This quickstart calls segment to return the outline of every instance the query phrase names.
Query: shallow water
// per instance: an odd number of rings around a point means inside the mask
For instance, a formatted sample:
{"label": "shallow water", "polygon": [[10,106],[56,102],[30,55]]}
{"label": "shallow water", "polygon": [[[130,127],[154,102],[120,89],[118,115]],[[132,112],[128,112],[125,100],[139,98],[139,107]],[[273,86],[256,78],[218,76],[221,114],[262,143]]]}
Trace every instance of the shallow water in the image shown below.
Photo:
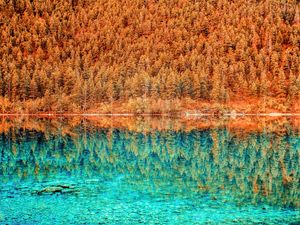
{"label": "shallow water", "polygon": [[226,128],[194,129],[189,131],[168,129],[139,132],[123,128],[97,128],[83,124],[72,127],[72,132],[64,132],[64,125],[55,130],[47,130],[39,131],[22,127],[8,129],[0,135],[0,224],[175,224],[300,224],[300,171],[299,166],[300,158],[300,133],[290,131],[278,134],[274,132],[251,132],[244,135],[237,134]]}

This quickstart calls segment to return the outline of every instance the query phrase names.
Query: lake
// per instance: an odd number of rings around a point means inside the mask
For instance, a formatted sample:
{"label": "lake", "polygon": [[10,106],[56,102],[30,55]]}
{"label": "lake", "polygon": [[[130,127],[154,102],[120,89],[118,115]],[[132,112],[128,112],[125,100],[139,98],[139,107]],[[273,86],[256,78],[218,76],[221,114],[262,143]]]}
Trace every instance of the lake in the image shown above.
{"label": "lake", "polygon": [[3,118],[0,123],[0,224],[258,224],[300,224],[300,144],[299,119],[234,119],[222,120],[198,119],[185,121],[171,118],[95,118],[91,119],[81,118]]}

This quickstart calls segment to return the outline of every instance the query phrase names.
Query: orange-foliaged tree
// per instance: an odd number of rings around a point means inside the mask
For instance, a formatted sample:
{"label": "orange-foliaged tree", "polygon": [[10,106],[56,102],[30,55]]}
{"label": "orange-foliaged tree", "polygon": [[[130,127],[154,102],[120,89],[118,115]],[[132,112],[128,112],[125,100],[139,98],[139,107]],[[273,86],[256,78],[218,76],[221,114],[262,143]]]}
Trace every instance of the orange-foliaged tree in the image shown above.
{"label": "orange-foliaged tree", "polygon": [[299,31],[299,2],[295,0],[242,1],[208,0],[189,1],[115,0],[110,1],[102,0],[39,1],[35,0],[0,0],[0,96],[13,104],[29,101],[42,100],[40,110],[57,109],[64,111],[68,102],[75,109],[86,110],[100,103],[125,102],[139,98],[160,99],[191,99],[202,101],[226,103],[237,99],[258,98],[272,103],[275,108],[288,107],[299,100],[300,87],[299,82],[300,66]]}

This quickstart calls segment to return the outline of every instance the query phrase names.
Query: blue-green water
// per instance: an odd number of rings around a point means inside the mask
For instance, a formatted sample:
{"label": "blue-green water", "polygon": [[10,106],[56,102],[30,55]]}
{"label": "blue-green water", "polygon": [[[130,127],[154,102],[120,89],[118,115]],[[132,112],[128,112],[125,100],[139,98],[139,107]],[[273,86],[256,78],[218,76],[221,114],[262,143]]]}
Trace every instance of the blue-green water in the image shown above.
{"label": "blue-green water", "polygon": [[271,132],[254,132],[243,135],[237,135],[224,128],[186,131],[174,131],[170,130],[143,132],[136,132],[125,129],[111,129],[89,128],[83,125],[74,127],[71,132],[64,132],[63,126],[56,130],[36,131],[35,129],[11,128],[0,134],[0,224],[209,224],[300,224],[300,171],[299,166],[300,158],[300,135],[289,131],[279,135]]}

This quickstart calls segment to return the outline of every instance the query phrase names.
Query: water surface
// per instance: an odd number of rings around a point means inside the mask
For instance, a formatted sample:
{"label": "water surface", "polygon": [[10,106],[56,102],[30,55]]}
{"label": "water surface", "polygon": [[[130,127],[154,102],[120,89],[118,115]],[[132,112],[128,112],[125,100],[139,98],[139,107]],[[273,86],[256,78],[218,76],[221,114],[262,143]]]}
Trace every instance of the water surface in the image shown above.
{"label": "water surface", "polygon": [[86,121],[80,121],[71,126],[65,120],[52,122],[50,127],[46,121],[32,125],[21,124],[7,127],[2,123],[2,132],[0,136],[0,224],[136,224],[140,223],[153,224],[300,224],[300,195],[299,188],[300,172],[299,168],[300,142],[300,133],[289,128],[279,132],[250,130],[251,132],[238,131],[220,126],[192,129],[174,129],[169,127],[165,129],[132,129],[132,127],[100,127]]}

